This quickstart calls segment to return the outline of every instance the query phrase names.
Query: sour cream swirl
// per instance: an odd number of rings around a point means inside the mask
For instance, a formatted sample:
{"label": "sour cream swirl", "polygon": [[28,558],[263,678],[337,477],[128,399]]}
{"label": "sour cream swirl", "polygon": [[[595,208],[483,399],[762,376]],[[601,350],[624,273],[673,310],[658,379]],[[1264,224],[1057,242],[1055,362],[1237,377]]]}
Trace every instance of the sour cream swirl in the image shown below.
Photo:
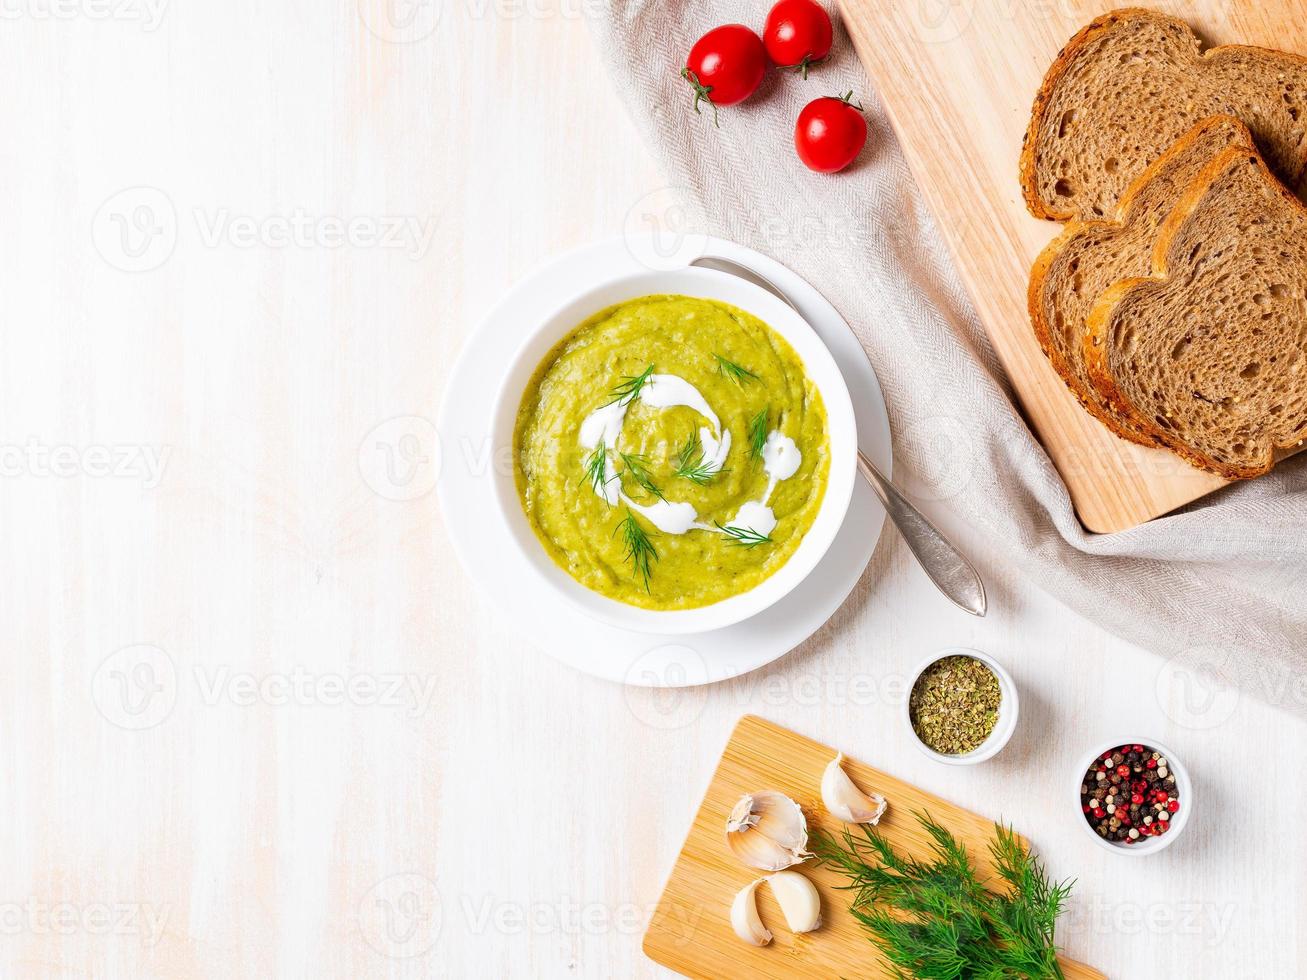
{"label": "sour cream swirl", "polygon": [[[593,490],[611,506],[621,502],[646,518],[661,532],[674,535],[686,534],[691,530],[719,531],[717,524],[701,522],[694,506],[685,502],[658,500],[650,504],[638,504],[624,492],[610,453],[618,446],[632,397],[607,404],[597,409],[583,420],[579,434],[581,446],[592,452],[602,446],[604,451],[602,479],[593,483]],[[709,422],[698,430],[707,472],[716,473],[722,469],[732,444],[731,431],[722,428],[719,418],[697,387],[677,375],[669,374],[652,374],[635,397],[653,408],[689,407]],[[763,468],[768,478],[767,488],[761,500],[745,502],[725,526],[749,531],[766,538],[776,528],[777,520],[769,503],[778,483],[793,476],[801,466],[802,456],[794,440],[773,429],[768,435],[762,451]]]}

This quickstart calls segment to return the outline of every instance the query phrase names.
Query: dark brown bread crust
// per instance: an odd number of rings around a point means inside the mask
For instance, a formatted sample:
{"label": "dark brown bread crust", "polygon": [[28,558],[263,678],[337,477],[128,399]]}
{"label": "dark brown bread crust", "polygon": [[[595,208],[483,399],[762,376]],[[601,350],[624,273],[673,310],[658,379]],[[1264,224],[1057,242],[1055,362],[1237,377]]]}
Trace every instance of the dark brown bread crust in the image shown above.
{"label": "dark brown bread crust", "polygon": [[1121,8],[1107,13],[1095,19],[1075,34],[1061,49],[1047,72],[1035,97],[1030,123],[1023,138],[1019,164],[1019,177],[1025,202],[1030,213],[1038,218],[1063,222],[1076,216],[1074,211],[1059,212],[1046,206],[1039,196],[1035,174],[1037,137],[1043,122],[1044,115],[1054,90],[1082,48],[1090,42],[1113,28],[1121,21],[1132,15],[1152,12],[1139,8]]}
{"label": "dark brown bread crust", "polygon": [[[1075,209],[1060,210],[1041,200],[1036,172],[1040,133],[1050,104],[1059,85],[1085,48],[1126,21],[1142,18],[1184,29],[1197,46],[1201,41],[1182,20],[1146,8],[1130,7],[1111,11],[1097,18],[1074,35],[1061,50],[1047,72],[1034,100],[1030,122],[1023,140],[1019,164],[1019,178],[1025,203],[1031,215],[1042,219],[1062,221],[1078,217]],[[1201,62],[1209,64],[1223,55],[1252,54],[1261,55],[1283,67],[1287,62],[1307,72],[1307,59],[1299,55],[1255,46],[1237,45],[1220,45],[1201,52]],[[1281,167],[1281,176],[1295,189],[1307,176],[1307,147],[1300,145],[1292,154],[1292,164]],[[1282,146],[1264,146],[1273,156],[1282,152]],[[1203,115],[1220,110],[1209,108]],[[1243,122],[1251,124],[1256,121],[1244,118]]]}
{"label": "dark brown bread crust", "polygon": [[[1087,236],[1122,230],[1132,219],[1135,202],[1153,179],[1179,156],[1185,153],[1211,130],[1221,127],[1237,135],[1238,144],[1252,150],[1252,137],[1244,125],[1231,117],[1213,116],[1199,122],[1140,175],[1121,197],[1113,220],[1069,222],[1061,234],[1046,246],[1033,264],[1028,290],[1028,307],[1033,329],[1043,351],[1068,388],[1088,411],[1121,438],[1143,445],[1157,445],[1157,441],[1150,431],[1135,424],[1134,413],[1120,413],[1095,389],[1086,389],[1077,371],[1054,341],[1052,325],[1048,321],[1044,296],[1049,274],[1067,250],[1077,248]],[[1084,343],[1082,338],[1077,344],[1078,349]]]}
{"label": "dark brown bread crust", "polygon": [[1119,413],[1127,417],[1139,428],[1195,466],[1231,479],[1246,479],[1261,475],[1270,470],[1277,458],[1277,452],[1295,449],[1302,441],[1296,438],[1278,444],[1272,440],[1266,445],[1263,459],[1257,465],[1237,466],[1213,459],[1183,442],[1151,420],[1135,406],[1116,383],[1109,362],[1108,338],[1117,307],[1132,290],[1139,285],[1169,279],[1168,257],[1173,241],[1203,201],[1211,186],[1234,162],[1246,159],[1257,167],[1259,174],[1277,193],[1285,207],[1298,210],[1307,218],[1307,207],[1278,180],[1258,152],[1232,146],[1212,161],[1187,189],[1160,229],[1152,258],[1153,272],[1152,276],[1124,280],[1113,285],[1099,299],[1089,317],[1085,339],[1084,354],[1089,374],[1099,394]]}

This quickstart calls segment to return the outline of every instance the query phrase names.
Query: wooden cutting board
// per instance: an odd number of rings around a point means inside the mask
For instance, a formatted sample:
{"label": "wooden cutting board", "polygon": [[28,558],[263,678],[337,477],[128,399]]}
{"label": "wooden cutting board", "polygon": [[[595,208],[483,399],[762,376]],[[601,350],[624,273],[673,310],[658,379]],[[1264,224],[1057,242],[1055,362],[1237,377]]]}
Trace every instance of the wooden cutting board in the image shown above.
{"label": "wooden cutting board", "polygon": [[[1028,215],[1017,182],[1019,151],[1036,90],[1060,48],[1085,24],[1118,4],[1061,0],[1055,3],[1008,0],[839,0],[848,32],[895,129],[919,185],[948,244],[1027,417],[1063,477],[1082,523],[1093,532],[1125,530],[1190,502],[1224,484],[1219,478],[1192,468],[1167,451],[1138,447],[1116,437],[1083,411],[1045,359],[1029,326],[1026,304],[1028,273],[1035,256],[1061,227]],[[1237,42],[1307,52],[1307,3],[1302,0],[1199,0],[1142,4],[1186,19],[1209,44]]]}
{"label": "wooden cutting board", "polygon": [[[689,977],[716,980],[733,977],[786,978],[879,978],[893,975],[847,908],[847,896],[837,888],[845,881],[832,872],[803,864],[801,870],[813,880],[821,894],[823,923],[817,931],[795,936],[786,929],[784,918],[766,886],[757,891],[761,916],[775,937],[770,945],[761,948],[748,945],[735,936],[729,921],[729,904],[739,889],[762,873],[742,865],[729,849],[724,837],[726,819],[733,805],[745,793],[767,788],[781,791],[802,805],[810,827],[837,832],[844,826],[826,813],[820,799],[820,776],[837,751],[752,715],[743,717],[732,734],[646,932],[642,949],[655,961]],[[890,805],[879,826],[896,847],[911,855],[925,857],[930,851],[924,832],[911,814],[915,809],[928,812],[964,842],[983,875],[989,873],[988,844],[993,835],[993,823],[880,771],[846,758],[845,769],[860,787],[883,794]],[[1089,967],[1063,960],[1067,980],[1092,980],[1105,976]]]}

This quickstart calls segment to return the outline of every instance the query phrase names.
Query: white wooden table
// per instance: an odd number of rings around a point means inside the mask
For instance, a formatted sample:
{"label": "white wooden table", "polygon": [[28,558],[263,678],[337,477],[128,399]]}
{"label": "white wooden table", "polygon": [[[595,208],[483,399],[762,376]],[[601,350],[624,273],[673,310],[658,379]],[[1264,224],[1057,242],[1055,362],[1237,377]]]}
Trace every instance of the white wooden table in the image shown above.
{"label": "white wooden table", "polygon": [[[0,339],[0,601],[5,623],[0,711],[4,848],[0,850],[0,975],[7,977],[623,977],[661,974],[640,955],[640,934],[730,727],[748,710],[789,725],[1030,834],[1054,875],[1080,878],[1062,938],[1071,953],[1119,977],[1293,977],[1307,972],[1301,908],[1307,885],[1301,724],[1244,697],[1158,705],[1159,660],[1076,618],[957,527],[991,586],[993,613],[976,623],[940,601],[890,533],[854,595],[815,639],[763,672],[679,698],[588,680],[534,651],[524,632],[480,603],[452,558],[430,483],[429,428],[456,349],[512,281],[559,250],[619,231],[631,205],[663,184],[603,77],[575,3],[417,5],[388,20],[380,4],[170,4],[163,0],[14,0],[0,22],[4,332]],[[1096,739],[1148,731],[1176,747],[1195,774],[1202,803],[1186,838],[1162,856],[1137,862],[1099,853],[1068,813],[1072,762]],[[972,771],[945,770],[918,755],[894,720],[903,672],[928,651],[949,644],[978,645],[1003,659],[1023,687],[1022,729],[998,760]]]}

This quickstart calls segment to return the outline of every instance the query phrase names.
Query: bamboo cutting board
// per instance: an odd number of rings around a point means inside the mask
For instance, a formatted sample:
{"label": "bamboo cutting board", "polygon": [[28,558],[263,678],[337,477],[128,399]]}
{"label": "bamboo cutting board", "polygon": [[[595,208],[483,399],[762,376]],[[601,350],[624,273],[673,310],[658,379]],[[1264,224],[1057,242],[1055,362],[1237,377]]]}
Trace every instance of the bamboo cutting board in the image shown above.
{"label": "bamboo cutting board", "polygon": [[[847,896],[837,888],[844,881],[831,871],[800,865],[821,893],[823,923],[817,931],[795,936],[786,929],[784,918],[765,884],[757,891],[760,915],[775,937],[769,946],[759,948],[748,945],[735,936],[729,921],[730,902],[740,888],[763,873],[740,864],[725,842],[725,823],[732,806],[745,793],[765,789],[780,790],[802,805],[811,831],[818,827],[837,833],[844,825],[827,814],[820,800],[820,776],[837,751],[752,715],[744,716],[732,734],[646,932],[643,949],[655,961],[689,977],[710,980],[737,977],[782,978],[879,978],[893,975],[847,908]],[[914,856],[925,856],[930,849],[924,832],[911,814],[924,809],[964,842],[982,874],[989,874],[988,845],[994,831],[992,822],[870,767],[846,758],[845,769],[861,788],[882,793],[890,803],[879,827],[895,846]],[[1104,975],[1083,965],[1063,960],[1067,980],[1103,980]]]}
{"label": "bamboo cutting board", "polygon": [[[1120,4],[1063,0],[1053,3],[1018,0],[839,0],[847,29],[895,129],[919,185],[945,237],[1027,417],[1063,477],[1082,523],[1093,532],[1125,530],[1190,502],[1224,484],[1221,479],[1188,466],[1168,451],[1138,447],[1114,436],[1079,406],[1042,354],[1029,326],[1026,304],[1027,277],[1035,256],[1062,226],[1030,217],[1024,206],[1017,179],[1019,151],[1037,88],[1060,48],[1087,22]],[[1208,44],[1237,42],[1307,52],[1307,4],[1301,0],[1200,0],[1143,4],[1186,19]]]}

